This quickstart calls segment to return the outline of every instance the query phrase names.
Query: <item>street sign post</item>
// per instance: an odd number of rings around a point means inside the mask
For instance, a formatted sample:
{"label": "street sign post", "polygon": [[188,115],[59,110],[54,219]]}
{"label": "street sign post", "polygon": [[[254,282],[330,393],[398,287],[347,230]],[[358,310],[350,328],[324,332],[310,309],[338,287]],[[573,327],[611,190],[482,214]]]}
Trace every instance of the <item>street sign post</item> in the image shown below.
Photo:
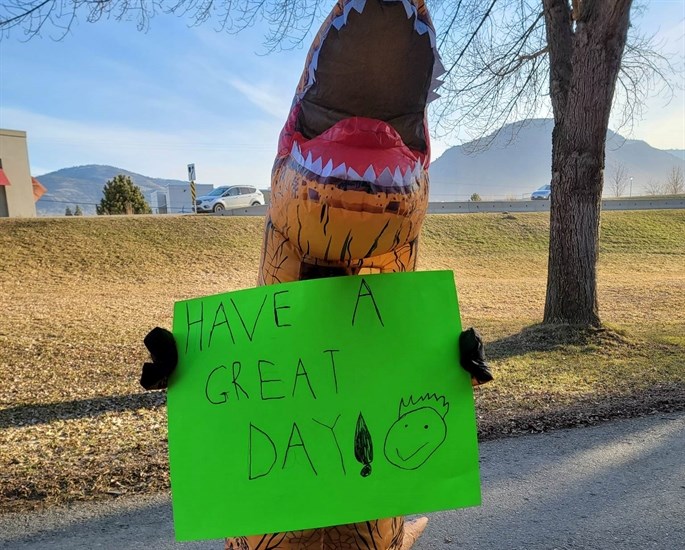
{"label": "street sign post", "polygon": [[197,213],[196,198],[196,190],[195,181],[196,177],[195,172],[195,167],[194,163],[192,164],[188,164],[187,168],[188,170],[188,177],[190,184],[191,198],[193,213]]}

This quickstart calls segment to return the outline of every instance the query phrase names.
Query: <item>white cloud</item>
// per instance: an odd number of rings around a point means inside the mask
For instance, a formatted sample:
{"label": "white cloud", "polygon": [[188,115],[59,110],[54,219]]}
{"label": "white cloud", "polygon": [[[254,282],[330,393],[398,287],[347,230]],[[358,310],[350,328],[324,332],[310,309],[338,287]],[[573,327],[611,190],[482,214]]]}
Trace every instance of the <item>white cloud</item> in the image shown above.
{"label": "white cloud", "polygon": [[290,109],[291,101],[284,101],[284,94],[279,91],[272,90],[267,86],[257,86],[249,83],[237,78],[233,78],[229,82],[232,87],[239,92],[249,101],[258,107],[264,112],[275,117],[281,121],[285,121],[288,115]]}
{"label": "white cloud", "polygon": [[253,121],[244,126],[232,126],[223,121],[218,124],[188,128],[186,132],[171,133],[154,129],[142,130],[123,125],[97,122],[88,123],[59,118],[10,107],[3,107],[0,113],[3,127],[27,131],[29,154],[33,173],[41,173],[75,165],[92,164],[108,164],[152,177],[186,179],[186,164],[193,162],[197,165],[198,182],[216,185],[249,180],[263,188],[269,185],[271,165],[273,161],[280,124],[268,124],[261,121]]}

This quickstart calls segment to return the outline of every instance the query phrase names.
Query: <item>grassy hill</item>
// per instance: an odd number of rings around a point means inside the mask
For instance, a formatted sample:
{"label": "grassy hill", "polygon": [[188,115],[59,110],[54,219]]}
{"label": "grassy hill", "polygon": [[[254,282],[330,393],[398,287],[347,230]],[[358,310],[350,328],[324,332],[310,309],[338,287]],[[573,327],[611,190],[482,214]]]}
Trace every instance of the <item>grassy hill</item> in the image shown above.
{"label": "grassy hill", "polygon": [[[0,511],[18,510],[44,503],[166,489],[168,484],[165,393],[143,393],[138,384],[141,364],[147,359],[141,339],[152,326],[170,326],[174,300],[254,286],[264,220],[250,217],[124,216],[112,218],[0,219],[0,312]],[[599,278],[600,307],[607,329],[580,332],[570,327],[548,330],[535,325],[541,319],[545,295],[548,219],[546,214],[429,215],[422,234],[420,268],[454,270],[464,323],[482,331],[497,381],[476,391],[480,437],[492,437],[586,424],[603,419],[685,407],[685,211],[604,212],[603,213]]]}

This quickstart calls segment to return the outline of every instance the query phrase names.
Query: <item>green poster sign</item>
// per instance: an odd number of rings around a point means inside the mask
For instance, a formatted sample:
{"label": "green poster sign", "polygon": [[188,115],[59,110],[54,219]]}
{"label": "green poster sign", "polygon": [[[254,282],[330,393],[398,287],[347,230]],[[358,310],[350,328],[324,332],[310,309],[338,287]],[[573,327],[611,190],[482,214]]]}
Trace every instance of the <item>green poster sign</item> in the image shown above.
{"label": "green poster sign", "polygon": [[458,337],[461,327],[452,272],[417,272],[411,273],[330,278],[268,286],[175,303],[173,331],[181,357],[168,391],[169,448],[175,531],[177,540],[208,539],[346,524],[371,519],[479,505],[480,495],[474,402],[469,376],[458,364]]}

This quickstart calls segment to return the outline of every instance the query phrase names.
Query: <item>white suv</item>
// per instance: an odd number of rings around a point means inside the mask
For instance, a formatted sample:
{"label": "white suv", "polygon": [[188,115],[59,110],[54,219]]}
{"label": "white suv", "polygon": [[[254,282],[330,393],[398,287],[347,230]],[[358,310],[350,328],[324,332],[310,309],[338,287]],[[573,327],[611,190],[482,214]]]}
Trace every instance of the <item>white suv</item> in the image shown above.
{"label": "white suv", "polygon": [[208,194],[200,197],[196,200],[197,212],[219,212],[228,209],[240,208],[261,205],[265,204],[264,196],[260,190],[253,186],[224,186],[216,188]]}

